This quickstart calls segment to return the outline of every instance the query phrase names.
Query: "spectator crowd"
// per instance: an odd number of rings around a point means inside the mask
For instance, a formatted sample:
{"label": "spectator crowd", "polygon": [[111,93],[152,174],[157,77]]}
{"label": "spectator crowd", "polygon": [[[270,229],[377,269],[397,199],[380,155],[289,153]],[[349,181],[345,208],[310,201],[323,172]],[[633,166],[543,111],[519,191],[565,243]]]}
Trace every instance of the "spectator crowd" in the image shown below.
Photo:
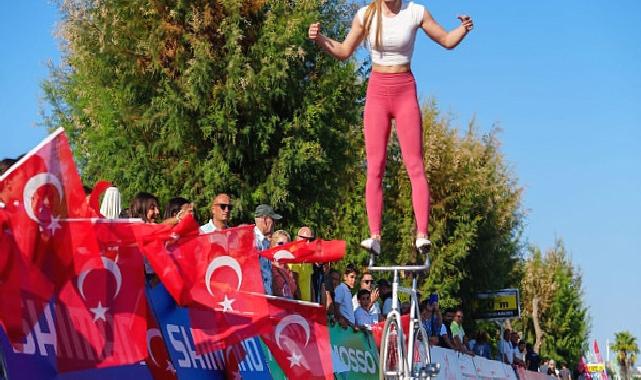
{"label": "spectator crowd", "polygon": [[[392,308],[392,286],[386,278],[375,279],[372,273],[365,270],[361,272],[352,264],[348,264],[342,272],[332,267],[330,263],[306,264],[284,264],[259,256],[263,286],[266,294],[298,300],[316,302],[324,305],[330,319],[344,328],[351,328],[355,331],[370,331],[373,325],[383,321]],[[540,372],[564,380],[571,380],[572,374],[564,362],[559,370],[554,360],[543,361],[534,350],[533,345],[520,338],[517,332],[506,329],[494,350],[488,332],[466,333],[463,327],[464,313],[462,307],[440,309],[438,295],[432,294],[420,302],[419,308],[421,321],[431,345],[451,349],[465,354],[500,360],[516,369],[522,367],[528,370]],[[138,192],[127,208],[122,208],[120,194],[117,188],[111,187],[105,191],[100,208],[101,214],[107,218],[140,218],[145,223],[177,224],[186,214],[194,214],[194,205],[187,199],[180,197],[170,198],[161,214],[159,198],[150,193]],[[293,237],[286,231],[275,227],[282,218],[269,204],[259,204],[254,211],[254,232],[256,249],[260,251],[291,242],[304,240],[312,241],[316,238],[311,226],[301,226]],[[203,234],[230,228],[230,219],[233,203],[230,194],[220,192],[211,200],[209,220],[199,228]],[[0,164],[0,175],[18,160],[4,159]],[[410,303],[398,300],[401,315],[409,313]],[[151,268],[146,262],[145,269],[148,282],[157,281]],[[84,188],[88,196],[92,189]]]}

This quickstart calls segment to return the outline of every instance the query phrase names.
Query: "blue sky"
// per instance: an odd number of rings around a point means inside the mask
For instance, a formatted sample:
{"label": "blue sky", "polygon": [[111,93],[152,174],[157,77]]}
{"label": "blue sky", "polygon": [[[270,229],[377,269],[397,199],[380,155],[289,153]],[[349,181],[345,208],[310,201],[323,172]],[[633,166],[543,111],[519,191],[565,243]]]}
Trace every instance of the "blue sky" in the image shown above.
{"label": "blue sky", "polygon": [[[523,204],[528,212],[525,238],[544,249],[551,247],[556,236],[564,240],[574,262],[583,273],[586,302],[592,318],[592,336],[598,339],[604,352],[606,338],[613,338],[614,332],[627,329],[641,342],[641,277],[638,272],[641,262],[641,150],[638,146],[641,141],[641,31],[638,24],[641,7],[639,0],[619,0],[615,2],[570,0],[529,2],[488,0],[418,1],[428,7],[437,21],[448,29],[457,25],[456,14],[467,13],[474,17],[476,28],[455,51],[442,50],[422,34],[417,39],[413,67],[422,99],[435,98],[442,111],[451,114],[454,125],[463,129],[473,116],[481,133],[498,124],[502,129],[501,139],[506,158],[525,190]],[[57,15],[55,7],[45,0],[25,0],[3,4],[5,17],[0,26],[0,38],[4,52],[0,61],[0,158],[15,156],[34,147],[46,134],[43,128],[37,127],[42,94],[39,84],[47,75],[46,62],[59,60],[58,42],[53,37]]]}

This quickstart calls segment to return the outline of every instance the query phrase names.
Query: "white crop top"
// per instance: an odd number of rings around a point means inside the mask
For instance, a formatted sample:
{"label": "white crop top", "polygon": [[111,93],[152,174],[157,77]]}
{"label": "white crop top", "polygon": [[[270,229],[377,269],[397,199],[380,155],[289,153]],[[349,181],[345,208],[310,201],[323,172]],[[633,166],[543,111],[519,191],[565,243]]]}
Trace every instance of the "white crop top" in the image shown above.
{"label": "white crop top", "polygon": [[[388,65],[406,64],[411,63],[416,33],[422,22],[424,14],[424,6],[411,2],[403,1],[399,13],[392,17],[388,17],[382,16],[382,23],[383,27],[381,37],[382,51],[376,50],[376,41],[377,17],[375,13],[372,16],[372,20],[367,45],[371,55],[372,62],[377,64]],[[356,16],[363,26],[367,6],[359,9]]]}

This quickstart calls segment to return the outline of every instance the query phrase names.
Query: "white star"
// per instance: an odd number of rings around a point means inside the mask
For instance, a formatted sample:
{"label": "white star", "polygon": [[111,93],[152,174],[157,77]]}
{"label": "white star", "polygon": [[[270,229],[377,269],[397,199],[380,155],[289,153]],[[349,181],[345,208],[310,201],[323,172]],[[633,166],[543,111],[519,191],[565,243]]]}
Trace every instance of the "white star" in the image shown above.
{"label": "white star", "polygon": [[301,365],[300,362],[302,358],[302,355],[295,353],[297,352],[292,352],[292,355],[287,358],[290,362],[290,368],[294,367],[295,366],[299,366]]}
{"label": "white star", "polygon": [[233,311],[235,310],[232,308],[232,303],[235,302],[235,299],[229,299],[226,294],[223,301],[217,303],[223,308],[222,312]]}
{"label": "white star", "polygon": [[176,371],[171,361],[167,360],[167,364],[166,371],[171,372],[174,374],[176,374]]}
{"label": "white star", "polygon": [[60,218],[55,216],[52,216],[51,221],[47,227],[47,229],[52,233],[50,234],[54,235],[56,230],[61,228],[59,221]]}
{"label": "white star", "polygon": [[95,314],[93,322],[94,321],[95,322],[99,319],[101,319],[106,322],[106,318],[105,313],[109,308],[107,307],[103,307],[100,301],[99,301],[98,305],[93,308],[88,309]]}

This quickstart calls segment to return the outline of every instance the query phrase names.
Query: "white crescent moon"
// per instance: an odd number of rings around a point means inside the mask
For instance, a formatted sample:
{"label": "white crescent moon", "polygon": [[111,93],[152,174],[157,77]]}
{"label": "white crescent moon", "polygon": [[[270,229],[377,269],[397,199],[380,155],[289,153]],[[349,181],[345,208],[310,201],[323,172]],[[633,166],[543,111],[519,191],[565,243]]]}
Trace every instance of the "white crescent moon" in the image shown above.
{"label": "white crescent moon", "polygon": [[[105,269],[112,273],[116,281],[116,289],[115,293],[111,299],[115,299],[119,293],[122,283],[122,275],[120,270],[117,264],[112,260],[106,257],[101,257],[101,259]],[[77,281],[77,287],[83,299],[86,299],[84,293],[83,287],[86,276],[93,270],[98,269],[98,268],[93,267],[91,268],[83,269],[80,274]],[[85,267],[91,264],[87,263]]]}
{"label": "white crescent moon", "polygon": [[47,172],[38,174],[30,178],[25,185],[23,192],[23,204],[25,211],[29,217],[31,219],[39,223],[40,221],[34,213],[32,202],[35,192],[41,187],[47,184],[50,184],[54,186],[58,192],[61,199],[63,195],[62,186],[58,178],[52,174]]}
{"label": "white crescent moon", "polygon": [[278,347],[282,350],[280,343],[280,336],[284,328],[290,324],[299,324],[304,330],[306,334],[306,338],[305,347],[306,347],[309,341],[310,337],[310,327],[306,319],[301,316],[297,314],[293,314],[285,317],[278,323],[275,329],[274,336],[277,343]]}
{"label": "white crescent moon", "polygon": [[276,262],[277,262],[282,259],[294,259],[294,257],[292,253],[290,251],[286,250],[280,250],[276,252],[273,257]]}
{"label": "white crescent moon", "polygon": [[210,283],[214,271],[219,268],[223,266],[229,267],[234,270],[237,276],[238,280],[237,290],[240,290],[243,278],[242,271],[240,265],[237,260],[229,256],[220,256],[212,260],[208,266],[205,277],[205,284],[207,289],[209,293],[213,296]]}
{"label": "white crescent moon", "polygon": [[151,349],[151,340],[155,337],[162,337],[159,329],[155,328],[153,328],[147,330],[146,339],[148,352],[151,357],[152,361],[157,365],[155,366],[159,366],[159,364],[156,360],[152,350]]}

